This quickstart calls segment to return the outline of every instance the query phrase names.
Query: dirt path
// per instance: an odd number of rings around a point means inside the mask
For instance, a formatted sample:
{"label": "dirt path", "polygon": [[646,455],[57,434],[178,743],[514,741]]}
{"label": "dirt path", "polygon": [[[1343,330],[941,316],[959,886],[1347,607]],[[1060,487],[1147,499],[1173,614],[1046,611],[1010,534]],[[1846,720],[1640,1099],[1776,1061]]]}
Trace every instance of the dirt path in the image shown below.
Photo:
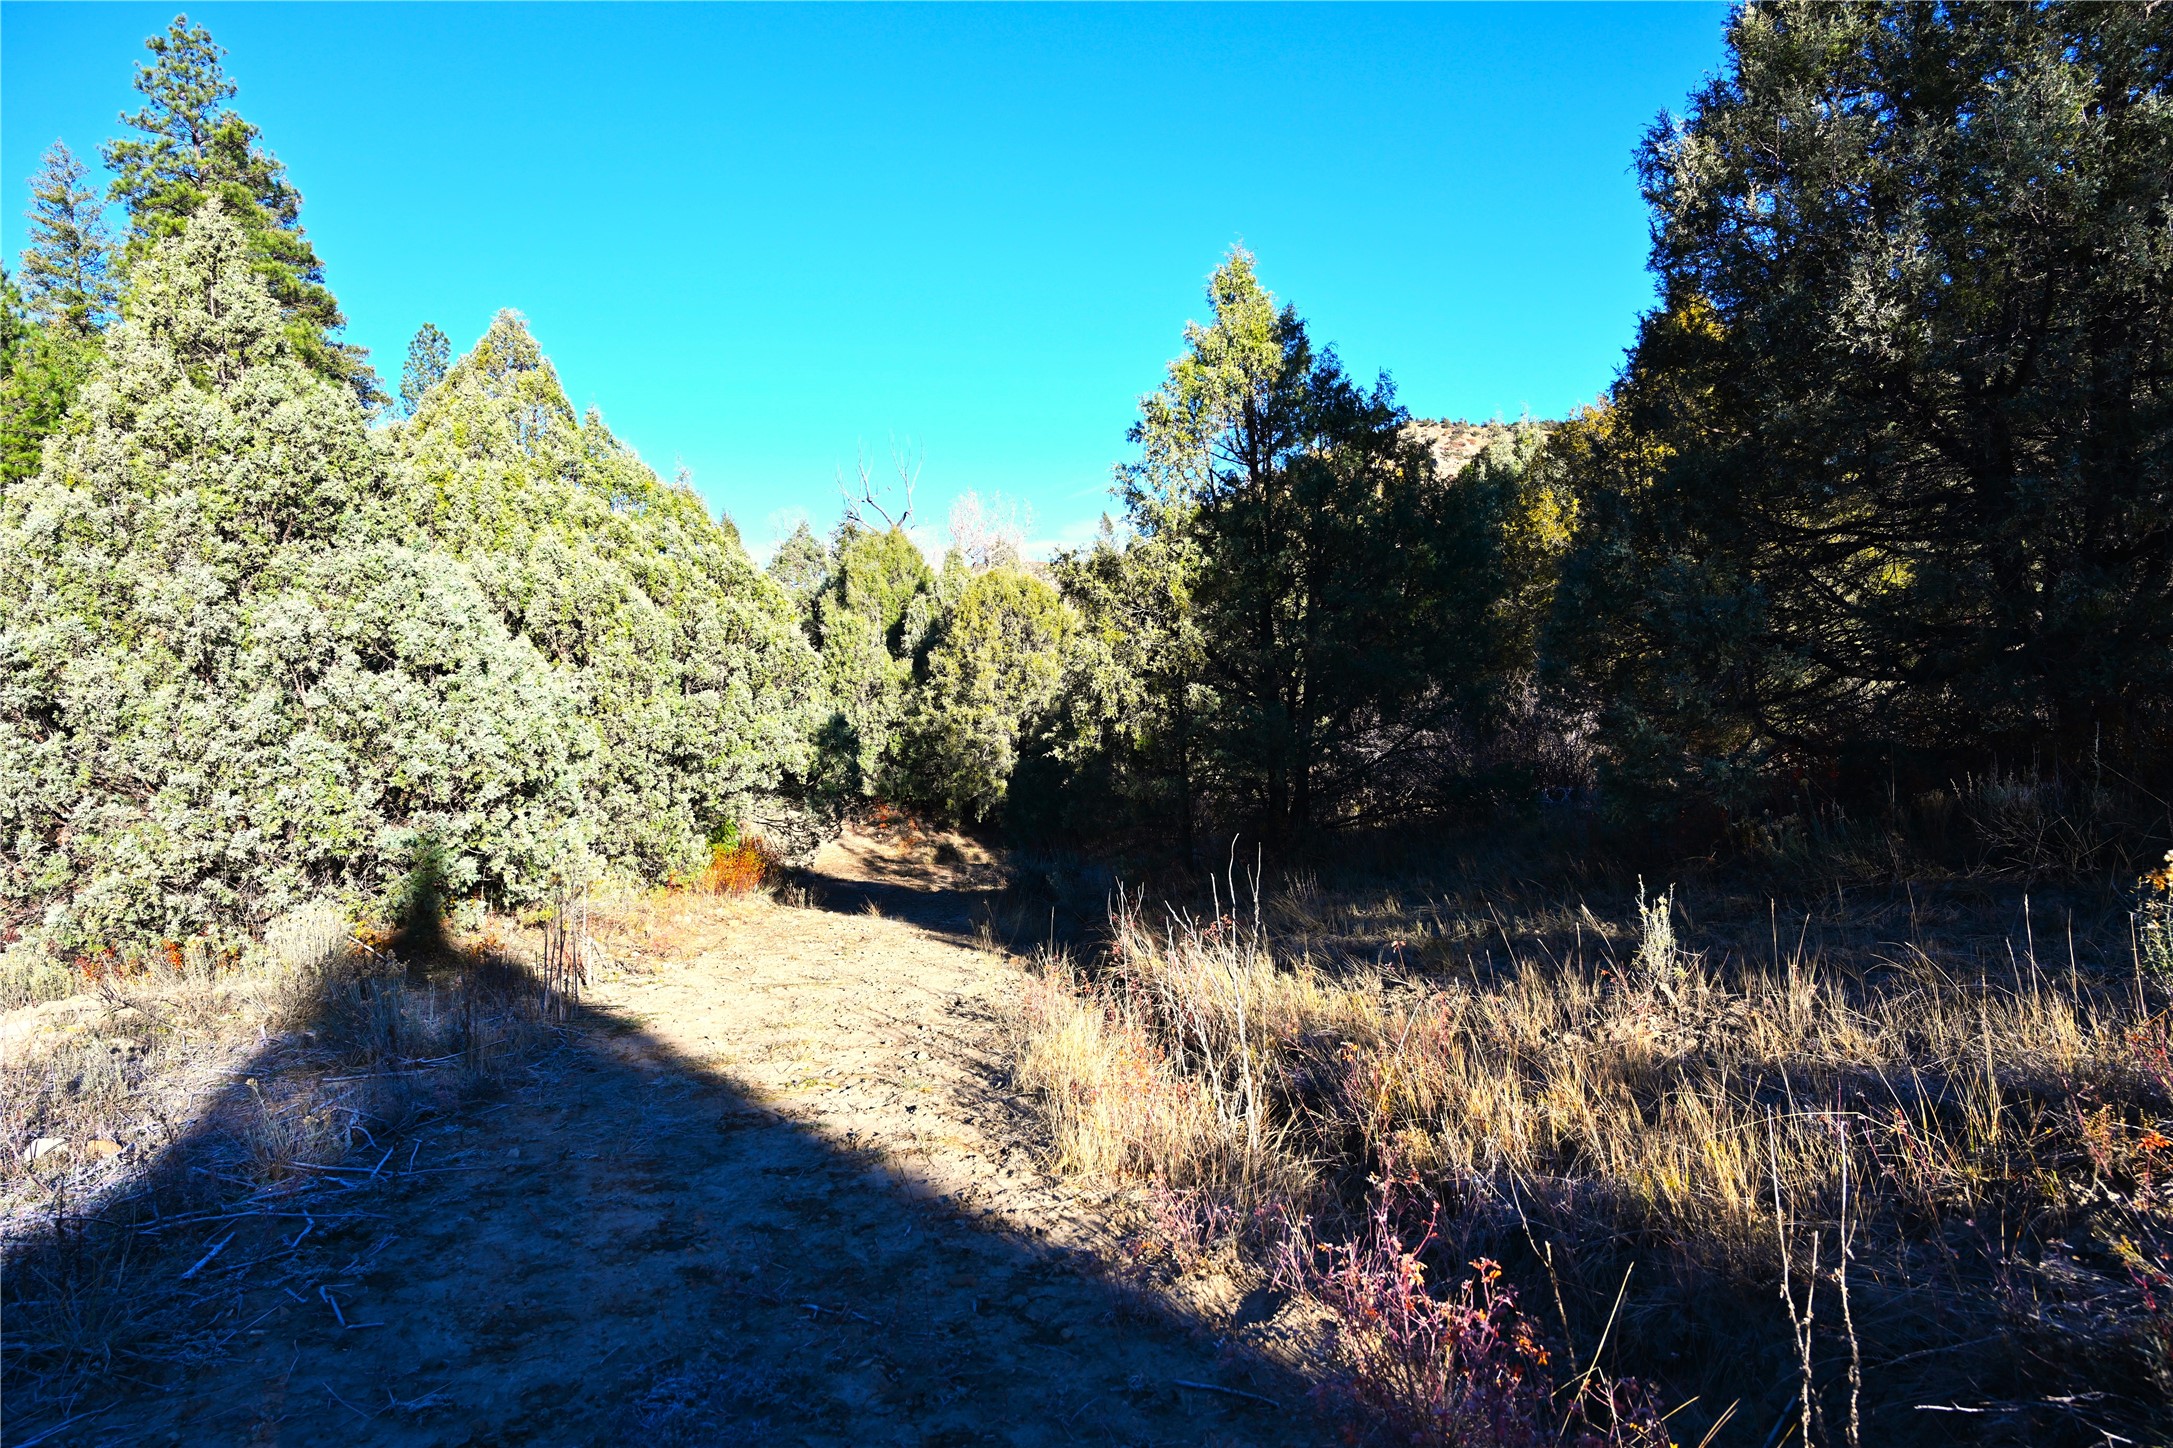
{"label": "dirt path", "polygon": [[822,907],[722,910],[697,925],[670,962],[605,981],[570,1042],[542,1065],[542,1079],[435,1128],[399,1150],[411,1170],[384,1177],[337,1247],[352,1262],[323,1298],[271,1302],[250,1347],[197,1375],[184,1390],[129,1401],[53,1441],[308,1444],[1266,1443],[1308,1441],[1299,1388],[1082,1268],[1110,1249],[1096,1204],[1047,1179],[1031,1164],[1001,1082],[999,1009],[1018,968],[964,941],[974,897],[959,889],[917,889],[832,851]]}

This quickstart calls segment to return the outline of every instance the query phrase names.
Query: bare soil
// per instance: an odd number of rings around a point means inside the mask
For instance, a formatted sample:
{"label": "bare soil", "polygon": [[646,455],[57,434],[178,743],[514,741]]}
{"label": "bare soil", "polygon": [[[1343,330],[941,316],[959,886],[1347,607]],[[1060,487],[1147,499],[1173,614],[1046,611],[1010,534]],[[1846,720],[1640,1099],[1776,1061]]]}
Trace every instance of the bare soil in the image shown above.
{"label": "bare soil", "polygon": [[[605,978],[532,1079],[396,1142],[374,1176],[351,1171],[340,1220],[311,1226],[319,1270],[309,1278],[222,1261],[244,1317],[223,1352],[168,1381],[85,1406],[50,1442],[298,1444],[1286,1443],[1317,1440],[1300,1383],[1260,1347],[1273,1297],[1187,1307],[1112,1272],[1126,1203],[1051,1180],[1035,1164],[1031,1124],[1005,1084],[1001,1016],[1021,966],[973,942],[999,873],[965,843],[850,838],[818,856],[806,906],[723,903],[680,911],[671,931],[623,944],[628,964]],[[216,1223],[183,1232],[156,1275],[177,1274],[224,1230]]]}

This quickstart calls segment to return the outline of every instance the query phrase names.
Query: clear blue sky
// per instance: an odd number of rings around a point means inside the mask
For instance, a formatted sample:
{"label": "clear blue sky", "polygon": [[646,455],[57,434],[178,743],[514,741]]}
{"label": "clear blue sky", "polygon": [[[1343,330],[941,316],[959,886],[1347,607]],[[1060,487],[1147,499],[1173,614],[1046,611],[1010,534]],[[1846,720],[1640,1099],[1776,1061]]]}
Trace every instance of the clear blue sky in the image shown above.
{"label": "clear blue sky", "polygon": [[[1650,295],[1645,216],[1629,166],[1641,129],[1719,64],[1725,5],[959,7],[205,5],[188,9],[227,48],[240,112],[257,124],[306,198],[304,219],[358,340],[392,380],[416,325],[434,320],[465,350],[500,306],[523,310],[578,405],[591,404],[662,473],[683,463],[758,548],[799,511],[825,527],[838,511],[833,474],[861,445],[883,460],[894,437],[926,450],[918,513],[938,528],[958,491],[1001,492],[1031,505],[1042,544],[1083,537],[1101,510],[1138,396],[1156,385],[1219,255],[1240,239],[1259,254],[1262,276],[1364,375],[1387,368],[1421,416],[1555,416],[1606,387]],[[22,248],[28,176],[56,136],[91,164],[133,95],[132,68],[171,7],[21,4],[0,6],[0,139],[7,256]]]}

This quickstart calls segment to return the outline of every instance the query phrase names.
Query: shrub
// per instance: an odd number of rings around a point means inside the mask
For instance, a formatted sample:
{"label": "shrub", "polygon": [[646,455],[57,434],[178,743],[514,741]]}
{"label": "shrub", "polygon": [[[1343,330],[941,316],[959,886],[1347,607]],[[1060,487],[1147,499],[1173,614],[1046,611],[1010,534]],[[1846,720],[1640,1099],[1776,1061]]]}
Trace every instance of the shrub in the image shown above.
{"label": "shrub", "polygon": [[1440,1205],[1394,1174],[1392,1162],[1377,1185],[1369,1214],[1356,1234],[1341,1242],[1316,1241],[1306,1222],[1295,1222],[1277,1254],[1278,1278],[1305,1291],[1331,1311],[1345,1362],[1318,1390],[1325,1402],[1371,1441],[1426,1448],[1536,1448],[1551,1443],[1668,1446],[1665,1428],[1639,1384],[1598,1380],[1589,1371],[1573,1386],[1566,1410],[1558,1409],[1551,1354],[1495,1261],[1482,1257],[1469,1262],[1470,1274],[1446,1291],[1429,1283],[1425,1258],[1439,1246]]}
{"label": "shrub", "polygon": [[2140,966],[2164,984],[2173,985],[2173,851],[2168,851],[2164,865],[2141,880],[2141,899],[2136,916],[2138,957]]}
{"label": "shrub", "polygon": [[745,895],[759,891],[777,879],[781,864],[776,852],[757,836],[746,840],[712,845],[710,861],[700,877],[700,888],[708,894]]}

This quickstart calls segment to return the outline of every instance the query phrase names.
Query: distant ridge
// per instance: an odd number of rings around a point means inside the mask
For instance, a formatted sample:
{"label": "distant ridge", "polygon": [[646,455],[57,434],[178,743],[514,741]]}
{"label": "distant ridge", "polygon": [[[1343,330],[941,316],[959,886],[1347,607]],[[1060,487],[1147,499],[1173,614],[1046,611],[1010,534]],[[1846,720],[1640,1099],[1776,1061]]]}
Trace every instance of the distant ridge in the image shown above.
{"label": "distant ridge", "polygon": [[1511,433],[1512,425],[1501,422],[1475,423],[1457,419],[1432,420],[1413,418],[1408,425],[1409,431],[1430,447],[1445,478],[1453,478],[1490,443]]}

